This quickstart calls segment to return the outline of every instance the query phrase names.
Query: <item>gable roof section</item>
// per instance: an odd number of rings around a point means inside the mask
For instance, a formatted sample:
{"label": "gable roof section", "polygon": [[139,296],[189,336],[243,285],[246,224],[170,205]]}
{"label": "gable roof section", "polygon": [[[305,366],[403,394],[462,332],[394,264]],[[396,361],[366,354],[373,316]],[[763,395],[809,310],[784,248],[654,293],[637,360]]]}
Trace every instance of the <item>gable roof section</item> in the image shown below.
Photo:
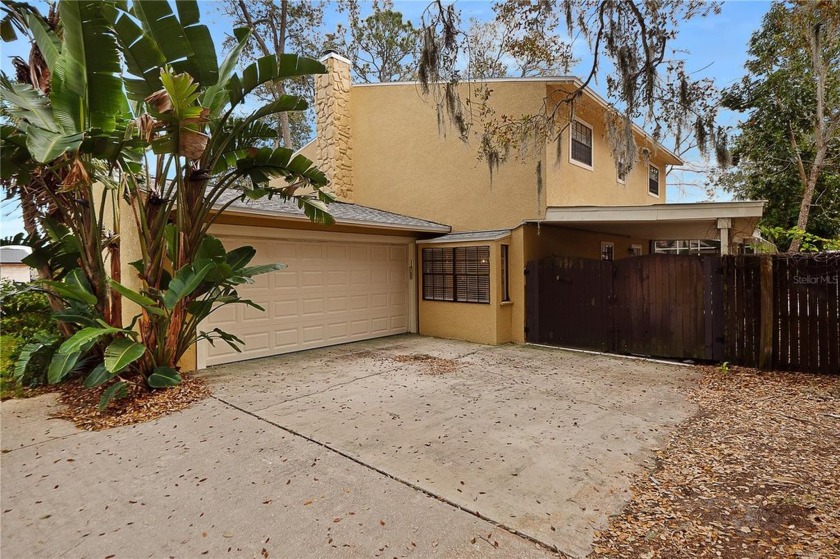
{"label": "gable roof section", "polygon": [[[577,88],[583,86],[583,82],[579,77],[570,75],[557,76],[496,78],[484,79],[479,81],[487,83],[502,83],[506,82],[521,83],[528,83],[541,82],[547,85],[571,85]],[[676,154],[655,140],[640,126],[633,123],[633,130],[645,138],[670,158],[669,164],[681,165],[685,162]],[[405,81],[399,82],[353,84],[352,87],[387,87],[411,85],[419,87],[420,81]],[[588,86],[584,89],[584,93],[605,109],[615,109],[610,103],[594,90]]]}
{"label": "gable roof section", "polygon": [[[435,233],[447,233],[452,230],[450,226],[409,216],[384,211],[365,206],[341,202],[333,202],[328,205],[328,212],[334,217],[336,224]],[[237,200],[232,203],[227,211],[288,219],[310,221],[293,200],[284,200],[278,196],[271,199],[264,198],[259,200]],[[236,192],[227,192],[221,196],[217,206],[239,196]]]}

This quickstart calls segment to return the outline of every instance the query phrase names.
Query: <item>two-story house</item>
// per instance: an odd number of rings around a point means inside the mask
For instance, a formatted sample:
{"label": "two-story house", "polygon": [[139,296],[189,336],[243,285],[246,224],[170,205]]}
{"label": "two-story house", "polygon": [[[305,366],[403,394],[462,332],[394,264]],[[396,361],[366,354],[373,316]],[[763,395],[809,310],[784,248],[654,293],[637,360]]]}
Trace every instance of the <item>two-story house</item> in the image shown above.
{"label": "two-story house", "polygon": [[[255,245],[259,262],[286,262],[288,269],[260,277],[257,284],[242,287],[244,294],[267,309],[264,314],[249,308],[228,308],[212,316],[205,328],[221,327],[247,342],[241,355],[225,347],[200,346],[197,357],[198,367],[407,332],[494,344],[525,341],[525,265],[532,260],[555,256],[614,259],[651,253],[657,242],[720,241],[720,251],[726,253],[752,234],[762,213],[762,202],[666,204],[667,167],[683,164],[678,156],[658,144],[637,127],[634,140],[645,155],[628,176],[618,177],[606,137],[605,118],[610,106],[589,88],[577,105],[575,121],[561,137],[562,147],[550,141],[493,170],[477,157],[477,148],[440,128],[435,105],[421,95],[417,83],[351,84],[350,61],[332,52],[321,59],[329,71],[316,79],[317,138],[300,151],[323,168],[341,202],[330,205],[337,224],[328,228],[309,223],[295,205],[274,200],[234,204],[212,230],[230,249],[237,244]],[[573,77],[490,80],[492,105],[498,114],[533,114],[581,82]]]}

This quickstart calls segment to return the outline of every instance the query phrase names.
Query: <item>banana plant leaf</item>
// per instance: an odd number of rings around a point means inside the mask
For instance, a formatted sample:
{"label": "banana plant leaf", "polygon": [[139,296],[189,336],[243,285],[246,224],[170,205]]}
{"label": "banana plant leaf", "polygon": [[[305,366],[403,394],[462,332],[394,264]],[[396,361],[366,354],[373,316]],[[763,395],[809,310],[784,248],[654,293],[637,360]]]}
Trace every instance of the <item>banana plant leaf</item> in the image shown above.
{"label": "banana plant leaf", "polygon": [[104,361],[105,368],[112,373],[118,373],[124,370],[133,363],[142,357],[146,350],[145,346],[126,338],[120,338],[113,341],[105,350]]}
{"label": "banana plant leaf", "polygon": [[227,155],[219,160],[224,161],[226,165],[235,162],[235,166],[244,176],[248,176],[257,185],[267,184],[271,178],[283,177],[291,182],[304,181],[317,186],[323,186],[327,184],[326,175],[316,167],[312,161],[301,155],[295,155],[292,150],[283,147],[274,149],[267,148],[244,150]]}
{"label": "banana plant leaf", "polygon": [[270,55],[259,58],[243,70],[241,79],[238,75],[232,75],[227,85],[231,104],[235,106],[241,103],[246,95],[259,86],[270,81],[275,81],[312,74],[326,74],[326,67],[316,60],[294,54],[284,54],[282,55]]}
{"label": "banana plant leaf", "polygon": [[[102,1],[82,0],[71,2],[59,2],[59,13],[62,23],[63,47],[51,70],[53,75],[50,98],[56,119],[67,133],[81,133],[92,127],[112,132],[115,128],[118,116],[128,112],[122,84],[120,58],[116,40],[102,12]],[[105,4],[113,4],[114,0],[107,0]]]}

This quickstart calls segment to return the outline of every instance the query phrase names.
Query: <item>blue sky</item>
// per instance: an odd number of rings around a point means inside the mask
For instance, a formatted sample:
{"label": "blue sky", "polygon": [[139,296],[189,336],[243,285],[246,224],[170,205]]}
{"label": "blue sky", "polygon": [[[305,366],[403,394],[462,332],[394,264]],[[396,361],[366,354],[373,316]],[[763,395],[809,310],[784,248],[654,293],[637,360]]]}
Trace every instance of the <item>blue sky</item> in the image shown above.
{"label": "blue sky", "polygon": [[[696,76],[713,77],[718,87],[730,85],[742,77],[747,45],[751,34],[759,27],[762,18],[769,8],[769,1],[730,1],[723,2],[721,14],[702,18],[697,18],[681,25],[678,39],[672,43],[673,48],[684,51],[681,55],[688,61],[689,69],[697,71]],[[203,19],[210,27],[219,48],[226,33],[231,33],[231,24],[218,8],[217,1],[201,1],[203,9]],[[455,5],[460,9],[464,21],[473,18],[484,20],[492,18],[492,2],[483,0],[458,0]],[[22,230],[19,211],[13,202],[4,202],[0,208],[0,236],[12,235]],[[13,73],[10,58],[17,55],[27,57],[29,44],[24,41],[9,44],[0,43],[0,68],[7,74]],[[395,0],[395,8],[403,13],[405,17],[417,23],[430,0]],[[668,186],[668,202],[695,201],[705,199],[705,194],[697,189],[684,189]],[[328,7],[323,31],[331,31],[342,18],[334,9]],[[726,125],[737,125],[737,115],[725,113],[721,115],[720,123]],[[584,73],[590,60],[589,56],[581,56],[581,62],[572,72],[578,74]],[[593,86],[603,94],[603,79]],[[726,199],[725,195],[719,193],[715,199]],[[672,173],[671,182],[679,178]],[[43,5],[40,1],[33,4]]]}

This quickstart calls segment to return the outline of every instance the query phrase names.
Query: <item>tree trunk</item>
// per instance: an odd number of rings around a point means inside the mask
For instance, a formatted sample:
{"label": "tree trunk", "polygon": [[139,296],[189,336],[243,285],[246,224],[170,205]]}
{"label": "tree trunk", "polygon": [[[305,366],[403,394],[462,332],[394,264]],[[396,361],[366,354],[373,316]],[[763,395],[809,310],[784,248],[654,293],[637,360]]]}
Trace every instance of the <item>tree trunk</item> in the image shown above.
{"label": "tree trunk", "polygon": [[[800,176],[803,184],[803,195],[796,227],[802,232],[806,231],[815,188],[827,153],[827,125],[825,121],[825,91],[827,75],[826,66],[822,58],[821,47],[821,23],[817,22],[813,27],[810,37],[812,52],[812,67],[813,73],[816,78],[816,113],[814,121],[813,135],[815,140],[816,154],[806,181],[801,157],[798,150],[795,151],[798,160]],[[794,237],[787,253],[796,253],[800,251],[802,241],[801,237]],[[795,137],[791,131],[792,145],[796,148]]]}
{"label": "tree trunk", "polygon": [[[288,6],[288,0],[281,0],[281,14],[279,34],[276,46],[276,54],[281,57],[285,52],[285,45],[287,32]],[[287,112],[280,113],[281,129],[284,147],[290,149],[294,149],[291,136],[289,116]],[[284,84],[281,81],[278,85],[278,94],[282,96],[286,93]]]}

